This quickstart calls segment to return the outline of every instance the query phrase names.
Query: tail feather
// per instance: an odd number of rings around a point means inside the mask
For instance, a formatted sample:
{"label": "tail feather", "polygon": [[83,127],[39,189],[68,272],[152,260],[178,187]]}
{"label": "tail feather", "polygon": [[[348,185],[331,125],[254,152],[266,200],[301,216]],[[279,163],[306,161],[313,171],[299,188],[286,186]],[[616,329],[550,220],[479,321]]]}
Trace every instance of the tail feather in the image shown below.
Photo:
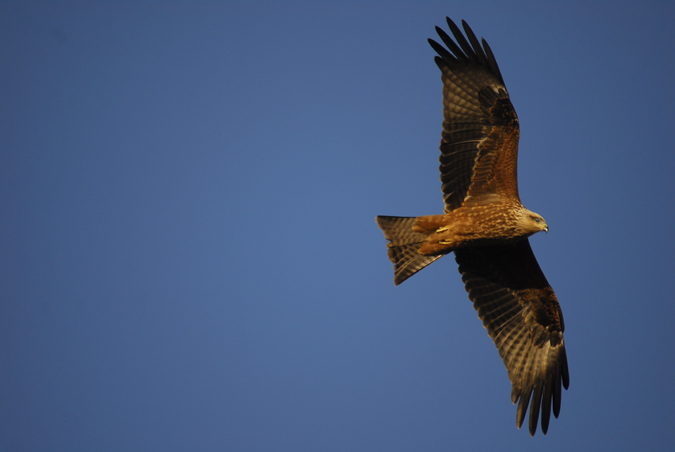
{"label": "tail feather", "polygon": [[419,246],[425,242],[428,235],[422,232],[414,232],[412,229],[416,221],[416,217],[407,217],[377,216],[377,222],[379,226],[383,230],[385,237],[390,242],[387,244],[389,257],[394,266],[394,271],[395,275],[394,279],[395,285],[399,285],[408,278],[444,255],[423,255],[418,253]]}

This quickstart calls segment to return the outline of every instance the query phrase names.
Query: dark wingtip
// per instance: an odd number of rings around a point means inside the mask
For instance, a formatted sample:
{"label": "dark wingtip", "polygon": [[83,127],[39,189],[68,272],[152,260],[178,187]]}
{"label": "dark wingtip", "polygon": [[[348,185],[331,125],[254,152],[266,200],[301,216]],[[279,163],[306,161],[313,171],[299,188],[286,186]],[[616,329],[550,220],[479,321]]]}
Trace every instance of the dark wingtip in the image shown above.
{"label": "dark wingtip", "polygon": [[535,435],[538,423],[543,388],[541,384],[537,384],[534,389],[533,392],[530,411],[529,424],[529,431],[531,436]]}
{"label": "dark wingtip", "polygon": [[548,429],[550,418],[551,408],[551,404],[553,396],[553,381],[556,377],[554,375],[550,375],[545,384],[543,395],[541,410],[541,428],[544,435],[546,435]]}
{"label": "dark wingtip", "polygon": [[528,406],[530,401],[531,393],[524,392],[520,394],[517,410],[517,426],[520,430],[526,415]]}
{"label": "dark wingtip", "polygon": [[456,61],[456,58],[447,50],[441,45],[433,39],[429,38],[428,41],[430,45],[437,53],[440,57],[442,59],[444,59],[448,61]]}
{"label": "dark wingtip", "polygon": [[564,388],[567,390],[569,386],[569,374],[568,363],[565,349],[563,348],[562,353],[563,351],[562,370],[561,368],[562,374],[562,380]]}
{"label": "dark wingtip", "polygon": [[487,68],[495,75],[502,84],[505,84],[493,53],[485,39],[478,40],[475,34],[465,20],[460,21],[465,33],[462,33],[461,29],[450,18],[446,16],[446,21],[454,40],[441,28],[437,26],[435,28],[437,33],[448,49],[438,50],[443,47],[429,39],[429,42],[432,46],[444,59],[448,60],[448,55],[450,55],[449,61],[472,61]]}

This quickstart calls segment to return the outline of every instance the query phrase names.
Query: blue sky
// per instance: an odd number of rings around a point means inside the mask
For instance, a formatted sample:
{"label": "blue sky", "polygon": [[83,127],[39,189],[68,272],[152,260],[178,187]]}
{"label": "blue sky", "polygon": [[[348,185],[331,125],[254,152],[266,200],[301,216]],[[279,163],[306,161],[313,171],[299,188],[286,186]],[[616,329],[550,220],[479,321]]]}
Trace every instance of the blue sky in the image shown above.
{"label": "blue sky", "polygon": [[[672,450],[675,446],[675,341],[671,332],[674,307],[675,150],[672,139],[675,98],[675,7],[672,2],[247,2],[5,2],[0,10],[0,449],[21,451],[216,450],[250,451],[441,450]],[[546,217],[551,232],[533,237],[531,246],[562,304],[571,383],[546,437],[517,430],[507,374],[464,290],[454,260],[447,256],[396,288],[376,215],[429,215],[443,212],[437,161],[442,117],[440,75],[426,40],[447,16],[468,22],[493,48],[521,122],[519,188],[524,205]]]}

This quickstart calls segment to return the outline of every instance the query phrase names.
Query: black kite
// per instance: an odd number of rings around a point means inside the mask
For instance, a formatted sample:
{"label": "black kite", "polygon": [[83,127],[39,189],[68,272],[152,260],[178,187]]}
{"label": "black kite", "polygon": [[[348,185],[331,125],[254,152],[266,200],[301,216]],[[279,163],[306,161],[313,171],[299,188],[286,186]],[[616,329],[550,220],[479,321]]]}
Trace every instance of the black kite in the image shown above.
{"label": "black kite", "polygon": [[454,251],[466,290],[506,366],[512,386],[511,402],[517,403],[517,427],[521,427],[530,401],[529,433],[534,436],[541,408],[541,429],[546,435],[551,411],[558,418],[561,400],[561,385],[568,389],[569,375],[563,335],[564,325],[562,313],[555,294],[540,268],[530,246],[528,236],[541,231],[548,231],[548,226],[541,216],[526,209],[520,202],[517,181],[517,155],[519,135],[519,123],[492,51],[484,39],[481,45],[469,26],[463,21],[466,37],[448,17],[447,22],[456,42],[437,26],[436,30],[447,49],[430,38],[429,42],[438,55],[434,60],[442,72],[444,116],[441,145],[440,168],[445,207],[443,215],[408,217],[377,216],[377,221],[388,242],[389,256],[394,265],[395,281],[397,285],[442,256]]}

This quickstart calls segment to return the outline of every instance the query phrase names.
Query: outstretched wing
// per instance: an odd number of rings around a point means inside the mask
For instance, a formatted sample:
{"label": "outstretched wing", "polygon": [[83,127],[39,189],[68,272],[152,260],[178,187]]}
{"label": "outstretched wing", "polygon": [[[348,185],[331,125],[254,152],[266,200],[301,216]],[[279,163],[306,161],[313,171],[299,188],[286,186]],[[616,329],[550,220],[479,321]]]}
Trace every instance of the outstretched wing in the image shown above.
{"label": "outstretched wing", "polygon": [[506,367],[512,386],[512,403],[519,401],[517,412],[517,427],[521,427],[531,398],[529,429],[531,435],[535,434],[540,408],[542,416],[541,427],[545,435],[548,428],[551,407],[556,418],[559,414],[561,397],[561,383],[567,390],[569,382],[568,368],[563,336],[564,324],[561,310],[556,297],[539,266],[532,251],[528,239],[509,245],[459,249],[455,251],[457,263],[470,298],[490,336],[493,340]]}
{"label": "outstretched wing", "polygon": [[442,73],[444,103],[444,119],[441,145],[440,170],[446,213],[465,204],[476,205],[490,203],[505,197],[518,198],[517,176],[516,172],[519,129],[517,115],[511,103],[495,58],[486,41],[482,40],[483,48],[469,26],[462,20],[468,42],[459,29],[450,19],[446,18],[456,42],[437,26],[436,30],[447,49],[429,38],[431,45],[438,54],[435,60]]}

